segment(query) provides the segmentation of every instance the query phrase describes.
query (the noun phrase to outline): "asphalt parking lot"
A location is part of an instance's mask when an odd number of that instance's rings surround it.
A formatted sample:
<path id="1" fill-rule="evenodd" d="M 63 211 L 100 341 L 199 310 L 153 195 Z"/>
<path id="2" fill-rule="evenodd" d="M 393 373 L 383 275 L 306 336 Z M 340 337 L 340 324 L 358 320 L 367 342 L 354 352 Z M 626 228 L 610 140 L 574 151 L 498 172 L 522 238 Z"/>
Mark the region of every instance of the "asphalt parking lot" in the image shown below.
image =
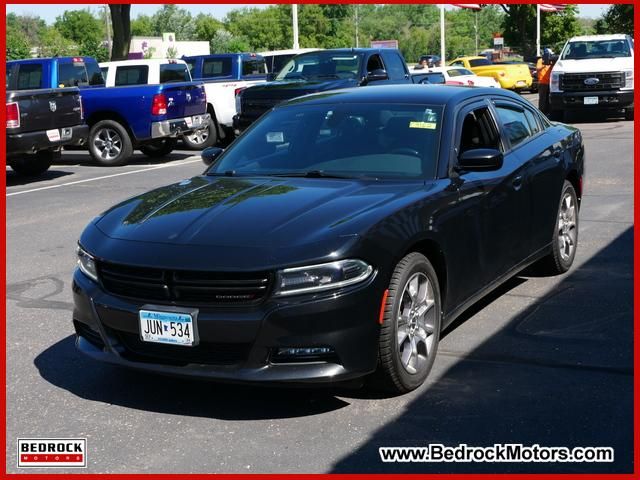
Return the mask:
<path id="1" fill-rule="evenodd" d="M 583 132 L 587 151 L 585 193 L 581 212 L 579 246 L 574 267 L 565 275 L 553 278 L 519 276 L 464 314 L 444 335 L 433 370 L 426 384 L 406 396 L 388 398 L 352 389 L 262 389 L 151 376 L 96 363 L 74 351 L 70 281 L 75 262 L 75 243 L 85 224 L 100 212 L 124 198 L 201 173 L 205 167 L 191 151 L 175 151 L 169 158 L 153 163 L 140 154 L 127 167 L 107 168 L 87 165 L 88 155 L 81 151 L 69 152 L 41 178 L 28 180 L 7 171 L 7 470 L 16 473 L 16 437 L 85 437 L 88 441 L 88 473 L 293 472 L 632 472 L 633 463 L 633 122 L 582 117 L 577 125 Z M 423 446 L 429 443 L 484 446 L 500 443 L 553 446 L 609 446 L 615 449 L 614 463 L 382 464 L 378 457 L 379 446 Z"/>

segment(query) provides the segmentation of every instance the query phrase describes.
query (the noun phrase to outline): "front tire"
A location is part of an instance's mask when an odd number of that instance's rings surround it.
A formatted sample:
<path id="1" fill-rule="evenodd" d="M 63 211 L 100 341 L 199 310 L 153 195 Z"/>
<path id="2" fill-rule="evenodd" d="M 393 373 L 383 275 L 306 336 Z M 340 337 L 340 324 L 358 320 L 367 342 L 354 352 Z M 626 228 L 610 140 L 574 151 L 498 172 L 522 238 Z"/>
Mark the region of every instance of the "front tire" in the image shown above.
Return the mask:
<path id="1" fill-rule="evenodd" d="M 156 140 L 150 143 L 144 145 L 139 148 L 142 153 L 152 158 L 159 158 L 164 157 L 170 154 L 174 149 L 176 145 L 176 140 L 171 138 L 163 138 L 165 139 Z"/>
<path id="2" fill-rule="evenodd" d="M 435 358 L 441 327 L 441 304 L 439 286 L 436 273 L 428 259 L 422 254 L 415 252 L 407 255 L 398 263 L 393 273 L 389 286 L 384 316 L 379 339 L 379 356 L 378 369 L 375 375 L 379 384 L 383 389 L 397 394 L 409 392 L 423 384 L 431 369 Z"/>
<path id="3" fill-rule="evenodd" d="M 217 145 L 218 139 L 217 127 L 212 118 L 208 125 L 206 128 L 195 131 L 187 135 L 183 135 L 183 141 L 186 147 L 192 150 L 202 150 L 208 147 Z"/>
<path id="4" fill-rule="evenodd" d="M 94 161 L 103 166 L 117 166 L 124 165 L 133 153 L 132 143 L 128 133 L 124 127 L 118 122 L 111 120 L 102 120 L 93 125 L 90 130 L 88 144 L 89 151 Z"/>
<path id="5" fill-rule="evenodd" d="M 44 173 L 49 169 L 55 158 L 60 156 L 59 153 L 49 150 L 44 150 L 33 154 L 26 154 L 18 158 L 10 159 L 9 162 L 10 167 L 18 174 L 26 176 L 38 176 Z"/>

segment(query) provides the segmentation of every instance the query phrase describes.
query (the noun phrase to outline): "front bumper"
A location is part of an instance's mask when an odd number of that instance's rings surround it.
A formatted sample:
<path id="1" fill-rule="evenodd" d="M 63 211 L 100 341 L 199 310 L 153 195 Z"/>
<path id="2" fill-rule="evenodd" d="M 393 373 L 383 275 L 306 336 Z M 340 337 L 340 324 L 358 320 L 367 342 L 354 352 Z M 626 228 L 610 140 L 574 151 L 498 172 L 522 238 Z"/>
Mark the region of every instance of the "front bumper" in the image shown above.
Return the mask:
<path id="1" fill-rule="evenodd" d="M 153 139 L 171 137 L 176 137 L 182 134 L 187 133 L 207 127 L 211 119 L 210 114 L 206 113 L 206 114 L 197 115 L 180 118 L 165 120 L 151 123 L 151 135 Z"/>
<path id="2" fill-rule="evenodd" d="M 138 312 L 144 303 L 109 295 L 98 285 L 76 270 L 73 281 L 74 310 L 73 317 L 77 335 L 76 345 L 79 350 L 97 360 L 139 370 L 186 377 L 197 377 L 231 382 L 304 384 L 313 383 L 327 384 L 363 377 L 376 369 L 379 326 L 377 322 L 380 300 L 384 288 L 375 274 L 362 284 L 338 292 L 278 300 L 271 299 L 256 307 L 200 307 L 197 318 L 197 327 L 200 343 L 195 347 L 167 346 L 139 341 Z M 310 359 L 276 359 L 275 352 L 282 347 L 330 347 L 334 351 L 330 354 Z"/>
<path id="3" fill-rule="evenodd" d="M 615 109 L 632 108 L 634 101 L 634 95 L 633 91 L 626 90 L 622 91 L 618 90 L 612 90 L 610 91 L 565 92 L 551 92 L 549 96 L 551 108 L 555 110 L 589 109 L 593 110 L 602 109 Z M 584 104 L 585 97 L 598 97 L 598 104 Z"/>
<path id="4" fill-rule="evenodd" d="M 6 137 L 7 143 L 6 147 L 7 155 L 12 155 L 30 153 L 35 153 L 39 151 L 58 148 L 62 146 L 69 145 L 79 146 L 84 144 L 88 137 L 89 127 L 83 124 L 74 126 L 64 127 L 47 131 L 40 131 L 16 134 L 10 134 L 8 131 Z M 59 140 L 51 141 L 47 133 L 53 134 L 54 130 L 58 130 Z"/>

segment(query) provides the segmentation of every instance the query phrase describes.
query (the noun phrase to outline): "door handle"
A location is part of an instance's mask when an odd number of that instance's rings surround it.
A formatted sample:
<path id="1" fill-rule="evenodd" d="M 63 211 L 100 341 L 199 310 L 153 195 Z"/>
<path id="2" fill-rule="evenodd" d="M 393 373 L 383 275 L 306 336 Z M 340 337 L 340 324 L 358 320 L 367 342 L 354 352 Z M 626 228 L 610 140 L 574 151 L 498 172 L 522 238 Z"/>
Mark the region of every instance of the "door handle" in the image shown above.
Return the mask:
<path id="1" fill-rule="evenodd" d="M 521 189 L 523 182 L 523 177 L 520 175 L 513 178 L 512 183 L 513 188 L 517 191 Z"/>

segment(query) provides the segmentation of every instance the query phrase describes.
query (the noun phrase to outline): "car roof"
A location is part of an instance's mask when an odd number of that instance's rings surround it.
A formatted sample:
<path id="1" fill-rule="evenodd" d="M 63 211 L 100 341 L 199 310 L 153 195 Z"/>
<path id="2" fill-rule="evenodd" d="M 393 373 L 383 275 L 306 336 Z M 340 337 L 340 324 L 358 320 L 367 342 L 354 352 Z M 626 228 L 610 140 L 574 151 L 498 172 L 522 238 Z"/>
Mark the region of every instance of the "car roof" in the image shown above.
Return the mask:
<path id="1" fill-rule="evenodd" d="M 569 42 L 580 41 L 596 41 L 601 40 L 599 41 L 614 40 L 623 40 L 627 38 L 627 35 L 623 34 L 609 34 L 605 35 L 596 35 L 576 36 L 569 39 Z"/>
<path id="2" fill-rule="evenodd" d="M 350 103 L 378 103 L 401 104 L 440 105 L 457 104 L 467 99 L 486 96 L 500 96 L 510 99 L 521 101 L 520 96 L 508 90 L 491 88 L 436 85 L 420 85 L 409 84 L 405 85 L 381 85 L 374 88 L 353 88 L 316 93 L 297 98 L 281 104 L 281 106 L 303 104 Z"/>
<path id="3" fill-rule="evenodd" d="M 293 54 L 293 55 L 315 51 L 324 50 L 319 48 L 301 48 L 297 49 L 293 49 L 275 50 L 269 51 L 259 52 L 259 55 L 265 56 L 284 55 L 288 55 Z"/>
<path id="4" fill-rule="evenodd" d="M 100 62 L 99 65 L 100 67 L 113 66 L 135 66 L 140 65 L 163 64 L 186 64 L 185 60 L 177 59 L 131 59 L 127 60 L 115 61 Z"/>
<path id="5" fill-rule="evenodd" d="M 465 60 L 482 59 L 486 59 L 486 57 L 478 56 L 459 56 L 461 57 L 457 57 L 452 61 L 461 60 Z"/>

